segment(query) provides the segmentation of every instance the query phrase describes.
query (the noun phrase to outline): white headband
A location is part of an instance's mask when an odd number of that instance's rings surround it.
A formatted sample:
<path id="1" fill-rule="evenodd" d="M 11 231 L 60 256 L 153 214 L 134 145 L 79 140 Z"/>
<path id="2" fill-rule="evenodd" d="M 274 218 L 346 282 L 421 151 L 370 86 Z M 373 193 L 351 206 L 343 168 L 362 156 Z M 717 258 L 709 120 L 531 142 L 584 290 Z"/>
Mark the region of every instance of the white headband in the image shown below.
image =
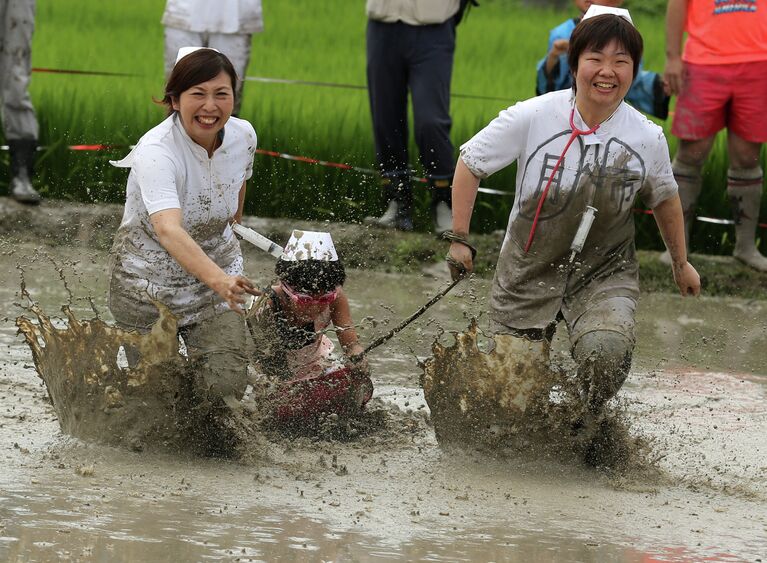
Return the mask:
<path id="1" fill-rule="evenodd" d="M 326 232 L 318 232 L 299 230 L 294 230 L 280 257 L 281 260 L 288 261 L 304 261 L 310 259 L 329 262 L 338 261 L 338 256 L 330 234 Z"/>
<path id="2" fill-rule="evenodd" d="M 198 50 L 202 49 L 206 49 L 214 51 L 218 53 L 221 52 L 216 49 L 206 47 L 192 46 L 185 47 L 181 47 L 178 51 L 176 59 L 174 64 L 179 62 L 182 58 Z"/>
<path id="3" fill-rule="evenodd" d="M 603 6 L 592 4 L 583 16 L 581 21 L 594 17 L 607 14 L 611 14 L 623 18 L 634 26 L 630 13 L 627 9 Z"/>

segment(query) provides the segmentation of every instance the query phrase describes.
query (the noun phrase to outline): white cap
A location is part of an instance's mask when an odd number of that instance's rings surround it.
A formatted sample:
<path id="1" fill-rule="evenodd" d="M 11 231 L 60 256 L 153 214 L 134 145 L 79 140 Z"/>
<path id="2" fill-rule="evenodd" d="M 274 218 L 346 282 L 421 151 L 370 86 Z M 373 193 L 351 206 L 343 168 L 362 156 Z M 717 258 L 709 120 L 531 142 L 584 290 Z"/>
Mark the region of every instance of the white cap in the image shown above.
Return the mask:
<path id="1" fill-rule="evenodd" d="M 179 62 L 182 58 L 198 50 L 202 49 L 206 49 L 214 51 L 219 53 L 221 52 L 216 49 L 206 47 L 194 46 L 188 46 L 179 48 L 176 59 L 174 64 Z"/>
<path id="2" fill-rule="evenodd" d="M 324 261 L 338 261 L 338 256 L 331 237 L 330 233 L 299 230 L 294 230 L 280 257 L 281 260 L 290 261 L 301 261 L 310 259 Z"/>
<path id="3" fill-rule="evenodd" d="M 629 11 L 627 9 L 603 6 L 594 4 L 591 5 L 583 16 L 581 21 L 594 17 L 607 14 L 611 14 L 623 18 L 633 25 L 634 25 Z"/>

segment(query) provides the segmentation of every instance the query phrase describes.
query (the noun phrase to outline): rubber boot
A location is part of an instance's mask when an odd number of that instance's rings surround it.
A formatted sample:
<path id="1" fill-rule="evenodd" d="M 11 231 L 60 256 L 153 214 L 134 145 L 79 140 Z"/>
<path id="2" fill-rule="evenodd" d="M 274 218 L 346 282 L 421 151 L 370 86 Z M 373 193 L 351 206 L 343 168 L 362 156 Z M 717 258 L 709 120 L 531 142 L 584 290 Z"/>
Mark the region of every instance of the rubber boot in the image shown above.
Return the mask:
<path id="1" fill-rule="evenodd" d="M 750 169 L 729 169 L 727 190 L 735 223 L 736 240 L 733 255 L 737 260 L 758 271 L 767 272 L 767 258 L 760 253 L 756 246 L 755 240 L 761 203 L 763 179 L 761 167 Z"/>
<path id="2" fill-rule="evenodd" d="M 615 396 L 625 381 L 630 369 L 633 349 L 633 344 L 624 336 L 618 332 L 602 330 L 586 333 L 580 338 L 573 349 L 573 356 L 578 366 L 577 374 L 581 385 L 581 396 L 586 412 L 592 415 L 599 415 L 603 410 L 606 403 Z"/>
<path id="3" fill-rule="evenodd" d="M 691 227 L 695 217 L 695 212 L 697 201 L 702 190 L 702 180 L 701 167 L 684 163 L 675 158 L 672 164 L 673 173 L 678 185 L 684 220 L 685 238 L 688 254 L 690 250 L 690 239 Z M 671 265 L 672 261 L 669 251 L 665 250 L 659 259 L 665 264 Z"/>
<path id="4" fill-rule="evenodd" d="M 387 206 L 386 211 L 379 217 L 366 217 L 363 223 L 377 227 L 398 229 L 405 231 L 412 231 L 413 227 L 412 214 L 412 206 L 413 202 L 411 181 L 409 176 L 395 176 L 393 177 L 383 177 L 381 181 L 382 192 Z"/>
<path id="5" fill-rule="evenodd" d="M 40 195 L 33 187 L 31 181 L 33 174 L 34 160 L 36 152 L 37 144 L 36 140 L 28 139 L 21 140 L 8 140 L 11 165 L 11 179 L 9 187 L 10 195 L 17 201 L 22 203 L 34 205 L 39 203 L 42 199 Z"/>
<path id="6" fill-rule="evenodd" d="M 428 185 L 431 195 L 432 202 L 431 206 L 434 225 L 434 232 L 439 236 L 452 229 L 452 191 L 449 179 L 429 179 Z"/>

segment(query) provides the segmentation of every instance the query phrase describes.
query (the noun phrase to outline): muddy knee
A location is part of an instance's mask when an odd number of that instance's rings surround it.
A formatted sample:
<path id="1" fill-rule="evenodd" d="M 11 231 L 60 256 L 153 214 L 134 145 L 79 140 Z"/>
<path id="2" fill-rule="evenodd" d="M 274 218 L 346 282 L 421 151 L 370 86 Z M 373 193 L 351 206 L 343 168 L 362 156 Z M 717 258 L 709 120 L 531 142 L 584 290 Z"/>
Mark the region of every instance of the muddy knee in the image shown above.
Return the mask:
<path id="1" fill-rule="evenodd" d="M 237 400 L 241 399 L 247 385 L 247 357 L 234 351 L 214 353 L 207 354 L 199 364 L 203 382 L 208 393 L 213 397 L 218 398 L 233 397 Z"/>
<path id="2" fill-rule="evenodd" d="M 630 370 L 633 347 L 633 343 L 620 333 L 609 331 L 594 331 L 585 334 L 578 340 L 573 349 L 573 356 L 578 366 L 578 377 L 581 382 L 584 402 L 589 409 L 595 412 L 601 410 L 606 402 L 616 394 L 624 382 Z"/>

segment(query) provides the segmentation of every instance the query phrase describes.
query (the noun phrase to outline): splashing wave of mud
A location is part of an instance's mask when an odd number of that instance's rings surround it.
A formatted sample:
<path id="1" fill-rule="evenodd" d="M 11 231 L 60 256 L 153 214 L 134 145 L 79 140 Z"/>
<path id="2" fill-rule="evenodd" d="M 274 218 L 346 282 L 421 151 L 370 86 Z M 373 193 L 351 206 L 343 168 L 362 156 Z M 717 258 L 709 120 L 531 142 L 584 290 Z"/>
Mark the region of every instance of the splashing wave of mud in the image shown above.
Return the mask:
<path id="1" fill-rule="evenodd" d="M 176 449 L 189 449 L 203 453 L 239 457 L 237 450 L 252 447 L 253 437 L 251 417 L 244 413 L 209 404 L 195 383 L 194 362 L 180 354 L 177 333 L 177 319 L 164 304 L 157 303 L 160 316 L 148 334 L 124 330 L 97 319 L 79 320 L 67 305 L 61 307 L 67 321 L 64 327 L 58 328 L 22 287 L 22 293 L 31 303 L 26 309 L 36 317 L 37 322 L 22 315 L 16 319 L 16 324 L 31 349 L 36 370 L 46 386 L 62 432 L 84 440 L 141 450 L 146 446 Z M 138 351 L 140 358 L 134 367 L 120 367 L 118 357 L 127 346 Z M 221 451 L 208 452 L 209 445 L 225 445 Z"/>
<path id="2" fill-rule="evenodd" d="M 630 434 L 625 417 L 619 408 L 613 408 L 596 418 L 589 418 L 584 413 L 574 379 L 565 370 L 554 368 L 549 362 L 549 344 L 545 341 L 533 341 L 505 334 L 495 334 L 487 352 L 478 340 L 478 323 L 473 319 L 467 331 L 455 334 L 455 344 L 446 347 L 437 341 L 432 346 L 433 356 L 423 364 L 422 384 L 437 438 L 444 445 L 466 445 L 485 448 L 512 455 L 520 454 L 558 458 L 564 461 L 584 461 L 588 464 L 633 472 L 650 464 L 649 448 L 645 441 Z"/>

